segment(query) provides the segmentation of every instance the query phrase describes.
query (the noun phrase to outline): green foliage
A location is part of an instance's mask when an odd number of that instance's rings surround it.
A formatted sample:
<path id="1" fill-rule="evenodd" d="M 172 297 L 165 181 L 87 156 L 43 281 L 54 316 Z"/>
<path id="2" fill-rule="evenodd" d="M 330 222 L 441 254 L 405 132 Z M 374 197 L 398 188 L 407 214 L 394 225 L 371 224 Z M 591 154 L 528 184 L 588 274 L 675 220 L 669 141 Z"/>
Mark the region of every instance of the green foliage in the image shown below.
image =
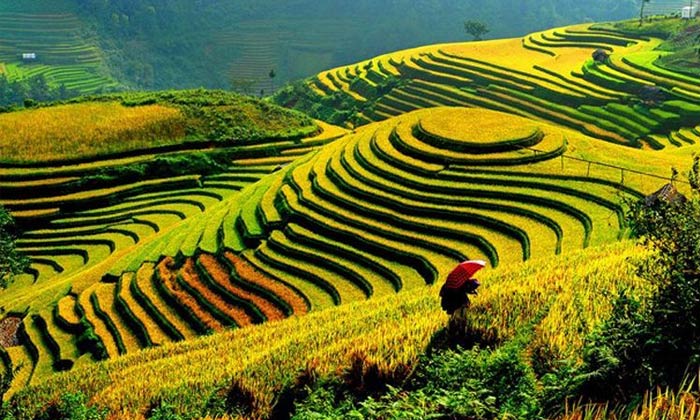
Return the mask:
<path id="1" fill-rule="evenodd" d="M 0 207 L 0 288 L 6 288 L 11 280 L 13 275 L 19 274 L 27 268 L 28 264 L 28 260 L 16 250 L 15 243 L 16 233 L 14 229 L 14 222 L 12 217 L 1 204 Z"/>
<path id="2" fill-rule="evenodd" d="M 76 346 L 81 353 L 90 353 L 95 360 L 106 360 L 109 356 L 103 342 L 95 332 L 93 328 L 84 316 L 80 322 L 80 330 L 81 330 L 76 339 Z"/>
<path id="3" fill-rule="evenodd" d="M 82 392 L 65 394 L 60 397 L 59 401 L 46 408 L 35 420 L 104 420 L 107 415 L 107 410 L 94 406 L 89 405 L 86 397 Z"/>
<path id="4" fill-rule="evenodd" d="M 0 74 L 0 107 L 7 108 L 22 106 L 30 108 L 38 102 L 63 100 L 77 96 L 79 93 L 64 86 L 54 87 L 50 86 L 43 75 L 34 76 L 24 79 L 10 81 L 5 74 Z"/>
<path id="5" fill-rule="evenodd" d="M 631 204 L 627 215 L 634 232 L 642 237 L 644 243 L 658 251 L 658 256 L 643 267 L 640 273 L 657 288 L 647 301 L 640 302 L 624 293 L 617 297 L 612 315 L 590 338 L 584 352 L 584 363 L 579 376 L 579 393 L 586 397 L 603 400 L 613 397 L 618 401 L 627 401 L 653 387 L 677 387 L 688 373 L 700 369 L 700 245 L 700 201 L 696 187 L 693 198 L 688 201 L 658 200 L 652 203 L 644 200 Z M 696 160 L 690 175 L 691 185 L 697 187 L 700 163 Z"/>
<path id="6" fill-rule="evenodd" d="M 464 23 L 464 28 L 466 33 L 471 35 L 475 41 L 482 40 L 482 37 L 490 32 L 490 30 L 487 24 L 481 21 L 473 20 L 466 20 Z"/>
<path id="7" fill-rule="evenodd" d="M 588 342 L 584 350 L 584 366 L 570 385 L 578 388 L 576 392 L 586 397 L 601 401 L 612 399 L 623 402 L 633 394 L 642 392 L 651 385 L 647 380 L 647 373 L 651 368 L 645 360 L 645 349 L 643 345 L 647 338 L 645 333 L 647 321 L 639 300 L 623 292 L 615 299 L 612 316 L 596 331 L 588 338 Z"/>
<path id="8" fill-rule="evenodd" d="M 145 162 L 103 168 L 96 172 L 82 177 L 70 185 L 70 189 L 107 188 L 126 183 L 133 183 L 151 179 L 159 179 L 172 178 L 187 175 L 200 175 L 204 176 L 217 174 L 225 171 L 235 151 L 214 151 L 210 152 L 194 152 L 169 155 L 162 155 Z"/>
<path id="9" fill-rule="evenodd" d="M 680 19 L 676 17 L 656 17 L 645 19 L 641 25 L 636 21 L 625 21 L 612 24 L 599 25 L 604 28 L 610 26 L 614 29 L 633 35 L 658 37 L 665 40 L 657 49 L 672 53 L 660 55 L 654 64 L 667 70 L 696 77 L 700 76 L 700 24 L 696 22 Z"/>
<path id="10" fill-rule="evenodd" d="M 386 392 L 365 399 L 359 398 L 341 384 L 335 383 L 323 383 L 310 390 L 307 397 L 296 405 L 295 419 L 344 418 L 393 418 L 416 419 L 439 418 L 468 418 L 491 419 L 509 417 L 524 419 L 539 418 L 540 408 L 534 372 L 524 356 L 522 347 L 513 342 L 495 350 L 485 350 L 477 348 L 470 350 L 447 350 L 426 356 L 422 359 L 412 377 L 400 387 L 388 386 Z"/>
<path id="11" fill-rule="evenodd" d="M 407 82 L 396 76 L 389 76 L 384 78 L 374 87 L 367 86 L 363 91 L 363 96 L 368 100 L 361 105 L 345 92 L 337 90 L 323 96 L 317 95 L 304 81 L 299 81 L 288 84 L 277 92 L 273 98 L 273 101 L 285 107 L 297 109 L 314 118 L 338 125 L 343 125 L 348 122 L 358 125 L 356 119 L 358 111 L 372 109 L 376 101 L 396 88 L 401 86 Z M 353 87 L 363 82 L 360 78 L 356 78 L 350 82 Z"/>
<path id="12" fill-rule="evenodd" d="M 322 97 L 316 93 L 303 81 L 297 81 L 286 85 L 275 94 L 274 101 L 282 106 L 297 109 L 314 118 L 334 124 L 341 125 L 356 113 L 356 105 L 354 100 L 347 94 L 341 91 L 335 91 L 328 95 Z"/>
<path id="13" fill-rule="evenodd" d="M 184 417 L 179 414 L 176 409 L 174 405 L 168 403 L 162 402 L 149 411 L 148 420 L 184 420 Z"/>

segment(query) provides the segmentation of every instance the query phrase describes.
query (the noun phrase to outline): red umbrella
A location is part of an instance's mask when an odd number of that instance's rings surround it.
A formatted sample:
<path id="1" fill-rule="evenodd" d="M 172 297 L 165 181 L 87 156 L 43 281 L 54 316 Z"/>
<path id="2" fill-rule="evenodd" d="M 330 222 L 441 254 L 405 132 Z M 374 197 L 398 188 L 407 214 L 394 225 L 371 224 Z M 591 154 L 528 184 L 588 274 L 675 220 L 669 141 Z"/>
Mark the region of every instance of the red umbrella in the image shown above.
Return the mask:
<path id="1" fill-rule="evenodd" d="M 478 271 L 486 266 L 486 262 L 482 260 L 469 260 L 461 263 L 448 275 L 444 286 L 449 289 L 458 289 Z"/>

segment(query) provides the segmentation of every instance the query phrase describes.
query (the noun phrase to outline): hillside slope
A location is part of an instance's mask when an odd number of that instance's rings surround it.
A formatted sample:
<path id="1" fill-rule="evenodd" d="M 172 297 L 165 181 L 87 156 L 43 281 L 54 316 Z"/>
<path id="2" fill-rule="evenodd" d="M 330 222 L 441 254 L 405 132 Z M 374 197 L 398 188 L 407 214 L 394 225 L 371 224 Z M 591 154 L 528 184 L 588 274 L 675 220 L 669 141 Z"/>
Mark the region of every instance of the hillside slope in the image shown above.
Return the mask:
<path id="1" fill-rule="evenodd" d="M 596 0 L 584 6 L 575 1 L 565 0 L 491 2 L 438 0 L 379 2 L 364 0 L 350 2 L 297 0 L 280 3 L 246 0 L 193 2 L 185 0 L 131 0 L 116 2 L 84 0 L 79 2 L 83 15 L 96 20 L 104 48 L 110 52 L 110 65 L 122 78 L 143 88 L 204 87 L 228 87 L 230 79 L 235 79 L 238 88 L 257 94 L 262 88 L 268 93 L 284 82 L 308 76 L 326 68 L 385 52 L 422 44 L 464 39 L 463 19 L 485 20 L 490 26 L 494 37 L 514 36 L 531 31 L 575 22 L 623 19 L 635 16 L 635 1 Z M 277 80 L 267 78 L 271 68 L 276 70 Z"/>
<path id="2" fill-rule="evenodd" d="M 309 76 L 324 69 L 378 54 L 416 45 L 464 39 L 463 19 L 475 19 L 488 22 L 493 37 L 513 36 L 548 27 L 583 21 L 620 19 L 634 16 L 636 8 L 634 1 L 596 0 L 585 7 L 571 0 L 526 1 L 483 4 L 474 0 L 459 3 L 452 0 L 376 2 L 366 0 L 351 2 L 317 2 L 302 0 L 274 3 L 249 0 L 192 2 L 187 0 L 123 0 L 115 3 L 98 0 L 15 0 L 0 5 L 0 29 L 3 35 L 0 45 L 0 62 L 6 63 L 4 73 L 13 81 L 43 73 L 51 85 L 64 84 L 68 88 L 84 93 L 113 88 L 233 88 L 257 95 L 262 90 L 268 94 L 287 81 Z M 21 53 L 37 53 L 37 60 L 22 62 Z M 268 78 L 271 69 L 275 69 L 276 79 Z M 400 21 L 401 31 L 395 30 Z"/>
<path id="3" fill-rule="evenodd" d="M 289 397 L 322 377 L 342 375 L 349 381 L 401 383 L 416 367 L 422 354 L 436 345 L 447 320 L 439 305 L 438 287 L 429 287 L 357 303 L 254 328 L 230 331 L 201 339 L 164 346 L 55 376 L 18 394 L 10 403 L 15 407 L 22 407 L 23 419 L 47 409 L 47 402 L 56 401 L 61 394 L 84 392 L 92 403 L 126 419 L 142 419 L 149 407 L 190 418 L 209 416 L 220 418 L 286 418 L 291 410 Z M 565 256 L 535 260 L 481 273 L 482 289 L 469 312 L 468 324 L 475 336 L 501 343 L 527 338 L 525 345 L 533 359 L 539 354 L 552 356 L 552 360 L 569 360 L 579 364 L 583 338 L 610 314 L 611 304 L 605 297 L 624 289 L 637 295 L 643 295 L 649 286 L 633 274 L 648 253 L 627 242 L 569 253 Z M 316 406 L 323 416 L 324 406 Z"/>
<path id="4" fill-rule="evenodd" d="M 1 204 L 11 211 L 23 233 L 17 243 L 18 250 L 30 258 L 31 265 L 27 274 L 20 276 L 0 296 L 6 319 L 24 318 L 23 328 L 18 333 L 24 345 L 7 349 L 15 367 L 24 364 L 16 381 L 17 387 L 57 370 L 69 369 L 76 362 L 89 361 L 92 357 L 77 337 L 89 324 L 80 324 L 80 318 L 95 320 L 95 308 L 79 315 L 71 303 L 86 288 L 93 286 L 102 291 L 112 291 L 114 284 L 98 284 L 110 267 L 134 251 L 148 252 L 148 243 L 170 233 L 187 218 L 199 218 L 206 209 L 221 208 L 221 202 L 237 196 L 240 190 L 302 154 L 337 137 L 342 131 L 281 108 L 229 93 L 197 90 L 188 92 L 136 93 L 119 96 L 101 97 L 99 101 L 56 106 L 1 115 L 0 124 L 10 121 L 18 128 L 40 119 L 45 123 L 42 130 L 34 129 L 17 150 L 15 142 L 2 145 L 3 150 L 18 151 L 17 155 L 3 153 L 6 161 L 0 165 Z M 163 333 L 149 341 L 152 345 L 194 333 L 188 329 L 172 335 Z M 96 358 L 118 353 L 115 347 L 92 349 Z M 167 120 L 176 115 L 175 132 L 161 129 L 164 113 Z M 80 129 L 59 124 L 64 117 L 81 122 Z M 46 138 L 60 133 L 61 128 L 72 130 L 70 134 L 46 143 Z M 99 119 L 109 117 L 107 127 Z M 160 137 L 172 133 L 180 135 L 170 138 Z M 102 140 L 91 145 L 85 139 Z M 113 308 L 102 305 L 101 309 L 111 312 Z"/>
<path id="5" fill-rule="evenodd" d="M 21 346 L 9 348 L 5 367 L 24 365 L 14 387 L 40 383 L 52 372 L 162 344 L 354 302 L 418 289 L 441 280 L 460 259 L 483 258 L 498 267 L 611 242 L 624 235 L 620 197 L 642 197 L 668 181 L 658 174 L 689 159 L 695 148 L 656 154 L 597 141 L 567 129 L 488 110 L 441 108 L 419 111 L 368 126 L 341 137 L 329 126 L 317 138 L 262 140 L 229 149 L 229 162 L 218 175 L 198 172 L 105 180 L 97 184 L 73 184 L 75 177 L 98 173 L 100 169 L 153 159 L 148 149 L 134 155 L 59 168 L 4 168 L 6 186 L 17 198 L 2 201 L 24 225 L 33 227 L 19 239 L 18 248 L 32 259 L 32 274 L 22 277 L 0 296 L 2 307 L 24 318 Z M 60 196 L 53 193 L 59 185 L 73 185 L 74 192 Z M 32 190 L 34 198 L 22 197 Z"/>
<path id="6" fill-rule="evenodd" d="M 21 1 L 4 2 L 0 7 L 0 30 L 2 37 L 0 44 L 0 74 L 4 74 L 10 82 L 24 81 L 40 76 L 44 77 L 49 86 L 55 88 L 62 87 L 67 91 L 82 94 L 115 89 L 121 86 L 111 75 L 105 60 L 105 55 L 99 45 L 97 35 L 86 20 L 79 16 L 75 3 L 69 0 L 47 1 Z M 23 59 L 23 54 L 31 54 L 33 58 Z"/>
<path id="7" fill-rule="evenodd" d="M 613 27 L 587 24 L 553 29 L 513 39 L 430 46 L 387 54 L 353 65 L 326 71 L 309 80 L 306 88 L 290 89 L 277 95 L 277 102 L 302 109 L 328 121 L 361 124 L 381 120 L 416 109 L 437 106 L 468 106 L 488 108 L 566 126 L 596 138 L 620 144 L 658 149 L 693 144 L 700 141 L 700 79 L 664 68 L 656 64 L 658 58 L 672 53 L 658 50 L 661 39 L 620 31 Z M 663 96 L 661 101 L 649 100 L 643 93 L 650 88 L 658 88 Z M 592 56 L 597 49 L 610 57 L 597 62 Z"/>

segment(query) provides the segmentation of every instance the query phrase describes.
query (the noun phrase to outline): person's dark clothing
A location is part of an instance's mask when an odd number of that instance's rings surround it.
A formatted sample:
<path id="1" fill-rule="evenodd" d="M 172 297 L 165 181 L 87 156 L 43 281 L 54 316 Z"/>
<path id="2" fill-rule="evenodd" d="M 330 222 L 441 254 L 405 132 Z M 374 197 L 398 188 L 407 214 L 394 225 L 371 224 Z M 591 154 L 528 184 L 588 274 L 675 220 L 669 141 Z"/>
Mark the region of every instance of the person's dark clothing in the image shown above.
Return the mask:
<path id="1" fill-rule="evenodd" d="M 468 296 L 468 294 L 476 294 L 476 290 L 480 283 L 475 279 L 466 280 L 459 288 L 448 288 L 444 284 L 440 291 L 441 303 L 442 309 L 446 311 L 450 315 L 463 306 L 468 307 L 470 303 Z"/>

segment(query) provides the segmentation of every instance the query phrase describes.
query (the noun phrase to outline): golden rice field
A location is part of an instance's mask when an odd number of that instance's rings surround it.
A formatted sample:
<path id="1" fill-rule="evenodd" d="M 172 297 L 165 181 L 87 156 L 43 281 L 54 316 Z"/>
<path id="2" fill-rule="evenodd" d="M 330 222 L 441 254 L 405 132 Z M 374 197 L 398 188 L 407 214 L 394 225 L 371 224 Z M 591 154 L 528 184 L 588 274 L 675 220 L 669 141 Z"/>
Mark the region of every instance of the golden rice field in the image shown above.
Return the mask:
<path id="1" fill-rule="evenodd" d="M 20 392 L 15 401 L 31 410 L 65 392 L 83 391 L 93 403 L 106 407 L 123 418 L 141 419 L 148 402 L 165 396 L 177 407 L 193 411 L 203 406 L 210 394 L 234 381 L 254 394 L 255 417 L 265 417 L 287 380 L 308 370 L 320 375 L 332 374 L 350 366 L 354 358 L 364 360 L 366 369 L 375 364 L 381 373 L 390 376 L 415 363 L 435 333 L 446 325 L 447 318 L 440 308 L 437 294 L 439 287 L 435 286 L 350 304 L 262 326 L 225 332 L 196 340 L 154 348 L 110 361 L 56 375 Z M 532 343 L 533 351 L 546 351 L 563 358 L 580 352 L 583 334 L 596 326 L 610 311 L 610 300 L 602 297 L 625 288 L 640 294 L 648 293 L 649 285 L 635 276 L 635 267 L 645 259 L 646 252 L 629 241 L 573 252 L 561 257 L 532 260 L 526 263 L 486 271 L 480 277 L 482 287 L 469 312 L 468 325 L 476 331 L 487 331 L 504 340 L 535 319 L 539 320 Z M 579 307 L 579 312 L 572 318 L 572 307 Z"/>
<path id="2" fill-rule="evenodd" d="M 77 157 L 98 156 L 179 143 L 186 134 L 186 119 L 178 109 L 161 105 L 151 105 L 135 107 L 126 107 L 116 102 L 88 102 L 0 114 L 0 130 L 3 134 L 0 140 L 0 157 L 5 162 L 17 162 L 36 161 L 38 157 L 45 162 L 75 159 Z"/>
<path id="3" fill-rule="evenodd" d="M 526 261 L 570 253 L 588 247 L 608 244 L 626 236 L 619 199 L 640 197 L 659 188 L 667 180 L 656 177 L 670 167 L 690 160 L 694 148 L 655 153 L 602 142 L 568 129 L 490 110 L 467 108 L 436 108 L 417 111 L 347 133 L 324 125 L 325 134 L 299 141 L 272 140 L 265 144 L 254 144 L 224 173 L 211 176 L 190 175 L 178 178 L 135 182 L 121 186 L 54 196 L 49 189 L 41 196 L 4 200 L 11 210 L 35 212 L 44 208 L 59 208 L 55 216 L 32 216 L 24 223 L 42 223 L 19 239 L 20 249 L 31 257 L 33 274 L 22 276 L 3 294 L 0 302 L 10 311 L 55 314 L 46 319 L 51 331 L 36 325 L 36 334 L 19 349 L 8 351 L 12 366 L 24 366 L 11 392 L 51 378 L 51 366 L 66 356 L 77 367 L 86 365 L 104 349 L 103 357 L 115 358 L 144 349 L 231 329 L 256 330 L 252 325 L 265 323 L 397 294 L 412 294 L 440 281 L 459 260 L 477 257 L 505 270 Z M 563 342 L 561 320 L 546 316 L 540 323 L 539 339 L 547 342 L 549 353 L 574 358 L 582 336 L 571 331 Z M 504 340 L 514 333 L 508 325 L 496 320 L 486 313 L 476 314 L 472 325 Z M 82 317 L 99 341 L 91 350 L 76 350 Z M 557 311 L 567 314 L 594 299 L 583 296 L 562 296 Z M 505 311 L 523 298 L 511 290 L 491 303 L 493 310 Z M 37 338 L 43 334 L 54 338 L 59 349 L 53 351 Z M 73 181 L 58 171 L 56 184 Z M 109 200 L 92 208 L 91 196 Z M 531 316 L 524 312 L 512 312 L 511 319 Z M 8 169 L 6 173 L 15 180 L 20 171 Z M 532 298 L 532 311 L 544 304 Z M 328 353 L 342 351 L 344 341 Z M 60 210 L 64 203 L 71 203 L 71 210 Z M 269 150 L 277 150 L 278 157 L 270 158 Z"/>
<path id="4" fill-rule="evenodd" d="M 446 321 L 437 299 L 439 284 L 459 260 L 479 258 L 490 263 L 467 321 L 471 332 L 499 343 L 512 338 L 526 325 L 535 326 L 529 353 L 580 361 L 584 337 L 610 313 L 609 296 L 623 287 L 643 296 L 651 287 L 633 274 L 650 252 L 628 242 L 622 199 L 641 199 L 670 181 L 672 167 L 685 172 L 700 149 L 700 129 L 689 123 L 700 115 L 700 106 L 693 98 L 700 88 L 682 77 L 660 77 L 648 53 L 660 40 L 636 38 L 587 24 L 536 33 L 520 39 L 431 46 L 389 54 L 357 65 L 330 70 L 307 82 L 320 96 L 343 90 L 355 101 L 362 126 L 350 131 L 319 122 L 320 133 L 303 121 L 287 132 L 282 122 L 292 117 L 276 108 L 243 109 L 230 115 L 229 124 L 260 127 L 268 120 L 277 135 L 227 146 L 225 168 L 215 174 L 189 174 L 82 186 L 81 177 L 156 159 L 152 147 L 182 142 L 188 132 L 185 117 L 174 108 L 155 105 L 127 108 L 115 103 L 86 103 L 0 115 L 0 131 L 17 137 L 0 139 L 0 155 L 11 163 L 46 155 L 45 166 L 0 165 L 0 200 L 26 228 L 17 245 L 31 260 L 30 270 L 0 295 L 0 307 L 24 317 L 27 333 L 20 346 L 8 348 L 2 358 L 4 370 L 20 367 L 10 393 L 30 412 L 66 392 L 81 391 L 119 418 L 143 418 L 147 407 L 163 399 L 200 414 L 209 396 L 235 385 L 254 394 L 254 419 L 267 416 L 283 388 L 301 374 L 332 375 L 355 363 L 392 378 L 408 371 Z M 632 104 L 636 88 L 658 82 L 676 97 L 652 111 Z M 59 167 L 50 161 L 123 152 L 130 154 Z M 604 408 L 574 407 L 568 420 L 608 416 Z M 379 97 L 372 88 L 391 76 L 405 81 Z M 613 59 L 601 65 L 590 62 L 591 51 L 600 48 L 610 51 Z M 216 109 L 218 117 L 234 110 L 227 105 Z M 76 342 L 86 334 L 95 338 L 89 344 Z M 46 130 L 34 134 L 30 122 Z M 53 375 L 58 366 L 73 370 Z"/>
<path id="5" fill-rule="evenodd" d="M 662 40 L 623 32 L 612 25 L 582 24 L 539 32 L 520 38 L 425 46 L 386 54 L 362 62 L 325 71 L 307 81 L 310 90 L 321 99 L 325 96 L 341 93 L 346 95 L 352 106 L 352 116 L 346 123 L 364 124 L 385 119 L 418 109 L 442 106 L 459 106 L 488 108 L 565 126 L 598 139 L 639 148 L 663 149 L 691 145 L 700 142 L 700 79 L 661 68 L 655 62 L 665 54 L 657 50 Z M 656 86 L 667 92 L 666 102 L 650 107 L 643 105 L 640 95 L 644 87 Z M 606 51 L 610 56 L 609 61 L 598 63 L 593 60 L 592 53 L 597 50 Z M 387 91 L 376 87 L 393 79 L 399 81 L 397 86 Z M 346 82 L 337 82 L 344 77 Z"/>
<path id="6" fill-rule="evenodd" d="M 418 129 L 432 133 L 435 137 L 449 139 L 456 143 L 474 144 L 474 145 L 486 143 L 490 145 L 526 139 L 532 139 L 541 133 L 538 122 L 523 118 L 519 120 L 515 119 L 506 123 L 499 113 L 476 115 L 470 118 L 461 118 L 448 108 L 442 108 L 434 111 L 429 119 L 422 121 Z M 475 122 L 478 117 L 478 130 L 474 130 Z"/>

